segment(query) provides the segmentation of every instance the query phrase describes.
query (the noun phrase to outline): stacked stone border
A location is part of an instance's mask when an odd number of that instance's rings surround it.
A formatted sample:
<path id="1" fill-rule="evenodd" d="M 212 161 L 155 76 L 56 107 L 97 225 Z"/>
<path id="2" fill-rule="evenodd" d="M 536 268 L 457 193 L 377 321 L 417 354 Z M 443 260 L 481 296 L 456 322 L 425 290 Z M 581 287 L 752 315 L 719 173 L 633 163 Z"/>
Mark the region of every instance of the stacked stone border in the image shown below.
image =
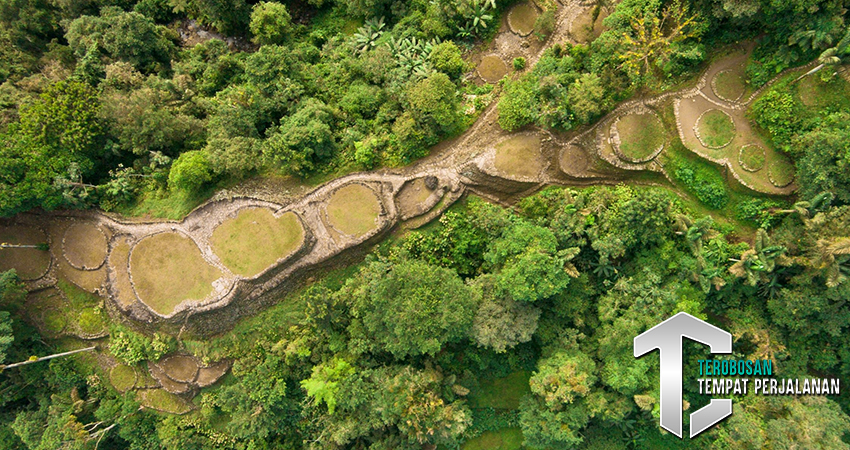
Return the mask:
<path id="1" fill-rule="evenodd" d="M 614 120 L 609 129 L 610 140 L 611 140 L 613 150 L 619 158 L 629 163 L 636 164 L 642 164 L 647 163 L 655 159 L 664 150 L 666 142 L 662 142 L 659 147 L 654 150 L 646 157 L 638 159 L 629 157 L 622 152 L 621 147 L 621 143 L 618 125 L 622 118 L 634 114 L 651 114 L 662 124 L 662 128 L 664 128 L 663 122 L 655 111 L 648 108 L 644 112 L 640 112 L 638 107 L 636 110 L 628 114 L 624 114 L 619 116 Z"/>
<path id="2" fill-rule="evenodd" d="M 68 264 L 75 269 L 83 271 L 95 271 L 100 269 L 105 264 L 109 251 L 109 239 L 99 225 L 95 223 L 76 222 L 76 221 L 67 226 L 64 232 L 61 243 L 62 254 Z M 87 225 L 91 225 L 102 235 L 106 248 L 104 257 L 97 266 L 93 267 L 78 266 L 68 257 L 66 241 L 68 232 L 73 226 L 84 226 Z"/>

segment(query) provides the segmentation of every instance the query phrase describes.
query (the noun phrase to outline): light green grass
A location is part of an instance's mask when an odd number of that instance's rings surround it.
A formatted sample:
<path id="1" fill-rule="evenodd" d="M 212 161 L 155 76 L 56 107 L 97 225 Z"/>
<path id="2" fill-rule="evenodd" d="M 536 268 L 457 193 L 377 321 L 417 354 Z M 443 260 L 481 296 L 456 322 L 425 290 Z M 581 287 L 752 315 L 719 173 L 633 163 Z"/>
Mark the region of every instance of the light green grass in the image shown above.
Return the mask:
<path id="1" fill-rule="evenodd" d="M 105 331 L 107 322 L 102 311 L 98 308 L 86 308 L 80 312 L 78 319 L 78 323 L 81 331 L 86 334 L 93 335 L 99 334 Z"/>
<path id="2" fill-rule="evenodd" d="M 710 147 L 722 147 L 729 144 L 735 138 L 735 125 L 731 118 L 725 113 L 719 110 L 711 110 L 702 115 L 697 124 L 702 142 Z"/>
<path id="3" fill-rule="evenodd" d="M 44 325 L 48 331 L 55 334 L 63 331 L 67 325 L 66 311 L 58 309 L 49 309 L 43 313 L 42 318 Z"/>
<path id="4" fill-rule="evenodd" d="M 112 368 L 109 374 L 109 378 L 111 383 L 115 389 L 122 393 L 134 388 L 136 384 L 137 376 L 136 372 L 134 368 L 123 364 L 119 364 Z"/>
<path id="5" fill-rule="evenodd" d="M 792 163 L 783 158 L 777 158 L 770 162 L 768 167 L 771 183 L 779 187 L 785 186 L 793 182 L 795 175 L 795 169 Z"/>
<path id="6" fill-rule="evenodd" d="M 239 212 L 236 217 L 227 219 L 214 230 L 211 241 L 212 249 L 227 267 L 236 274 L 247 277 L 252 277 L 260 273 L 282 258 L 297 250 L 304 240 L 304 229 L 295 213 L 289 212 L 276 219 L 270 210 L 263 208 L 248 208 Z"/>
<path id="7" fill-rule="evenodd" d="M 635 161 L 641 161 L 651 156 L 666 140 L 666 133 L 663 125 L 660 119 L 653 113 L 645 114 L 629 114 L 621 118 L 617 123 L 617 130 L 619 134 L 620 142 L 619 150 L 627 159 Z"/>
<path id="8" fill-rule="evenodd" d="M 369 188 L 357 183 L 354 183 L 343 187 L 334 192 L 327 205 L 327 213 L 330 223 L 336 230 L 349 235 L 360 236 L 376 228 L 376 220 L 380 212 L 380 205 L 375 193 Z"/>
<path id="9" fill-rule="evenodd" d="M 764 166 L 765 162 L 765 152 L 763 148 L 757 145 L 748 145 L 741 148 L 739 162 L 746 170 L 755 171 L 761 170 Z"/>
<path id="10" fill-rule="evenodd" d="M 204 260 L 198 248 L 192 240 L 177 233 L 161 233 L 144 239 L 132 250 L 130 265 L 132 278 L 139 298 L 155 311 L 164 315 L 170 314 L 178 304 L 185 300 L 202 300 L 213 291 L 212 282 L 222 276 L 221 271 Z"/>

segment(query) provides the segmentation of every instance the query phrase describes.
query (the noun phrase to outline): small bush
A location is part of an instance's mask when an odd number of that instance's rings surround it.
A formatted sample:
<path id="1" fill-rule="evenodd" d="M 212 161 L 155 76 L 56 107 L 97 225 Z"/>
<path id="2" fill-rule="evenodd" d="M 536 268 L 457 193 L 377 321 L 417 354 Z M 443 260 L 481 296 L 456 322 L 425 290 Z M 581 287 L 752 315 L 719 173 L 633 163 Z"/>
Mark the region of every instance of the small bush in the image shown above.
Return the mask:
<path id="1" fill-rule="evenodd" d="M 519 71 L 523 70 L 525 68 L 527 63 L 525 58 L 523 57 L 518 57 L 513 59 L 512 63 L 514 70 Z"/>
<path id="2" fill-rule="evenodd" d="M 740 220 L 764 228 L 770 228 L 778 218 L 768 211 L 774 208 L 778 208 L 781 206 L 777 201 L 760 198 L 755 198 L 738 203 L 736 207 L 736 217 Z"/>
<path id="3" fill-rule="evenodd" d="M 756 123 L 770 134 L 772 141 L 780 148 L 787 151 L 793 136 L 800 129 L 801 115 L 792 96 L 787 92 L 781 92 L 776 88 L 772 88 L 753 103 L 751 112 Z"/>
<path id="4" fill-rule="evenodd" d="M 134 365 L 145 360 L 150 360 L 154 361 L 158 360 L 171 351 L 176 347 L 176 341 L 173 337 L 156 333 L 153 338 L 122 328 L 116 328 L 112 333 L 110 347 L 110 351 L 113 355 L 129 365 Z"/>
<path id="5" fill-rule="evenodd" d="M 722 209 L 728 202 L 728 195 L 724 181 L 720 174 L 708 167 L 703 165 L 699 165 L 689 162 L 680 162 L 675 165 L 675 169 L 673 173 L 675 178 L 684 185 L 686 189 L 699 199 L 701 202 L 714 209 Z"/>

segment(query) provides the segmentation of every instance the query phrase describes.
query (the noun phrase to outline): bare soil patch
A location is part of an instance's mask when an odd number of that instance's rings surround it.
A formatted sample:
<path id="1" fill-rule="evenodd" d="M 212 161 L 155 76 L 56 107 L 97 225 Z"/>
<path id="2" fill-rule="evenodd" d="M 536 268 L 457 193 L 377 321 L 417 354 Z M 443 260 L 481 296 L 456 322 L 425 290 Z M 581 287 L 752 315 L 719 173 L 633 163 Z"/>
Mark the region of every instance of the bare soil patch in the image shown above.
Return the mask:
<path id="1" fill-rule="evenodd" d="M 560 168 L 566 173 L 570 175 L 576 175 L 585 171 L 589 164 L 589 158 L 586 151 L 580 147 L 575 145 L 569 145 L 563 149 L 560 156 Z"/>
<path id="2" fill-rule="evenodd" d="M 0 271 L 15 269 L 22 280 L 35 280 L 45 275 L 50 267 L 50 255 L 48 251 L 35 248 L 2 248 L 0 252 Z M 16 245 L 38 245 L 47 243 L 47 236 L 39 229 L 35 227 L 19 225 L 0 226 L 0 243 Z"/>
<path id="3" fill-rule="evenodd" d="M 210 386 L 217 382 L 222 377 L 226 374 L 229 368 L 229 365 L 226 361 L 222 361 L 211 366 L 200 368 L 196 382 L 198 386 L 202 388 Z"/>
<path id="4" fill-rule="evenodd" d="M 377 219 L 381 210 L 381 205 L 374 191 L 360 183 L 352 183 L 337 190 L 333 193 L 327 204 L 326 210 L 329 223 L 335 229 L 344 234 L 356 236 L 362 236 L 377 227 Z"/>
<path id="5" fill-rule="evenodd" d="M 492 54 L 483 57 L 477 68 L 478 75 L 486 82 L 494 84 L 503 78 L 507 74 L 508 70 L 507 66 L 499 55 Z"/>
<path id="6" fill-rule="evenodd" d="M 516 5 L 511 8 L 508 14 L 508 24 L 512 32 L 521 36 L 527 36 L 533 32 L 535 23 L 540 13 L 536 7 L 530 2 L 524 2 Z"/>
<path id="7" fill-rule="evenodd" d="M 519 134 L 521 135 L 512 136 L 496 145 L 496 152 L 494 164 L 497 170 L 504 174 L 509 174 L 518 175 L 524 177 L 534 177 L 538 176 L 543 166 L 541 151 L 541 140 L 539 134 Z"/>
<path id="8" fill-rule="evenodd" d="M 75 222 L 68 227 L 65 231 L 62 242 L 63 255 L 70 265 L 76 269 L 81 270 L 93 270 L 99 268 L 105 260 L 108 251 L 107 240 L 102 230 L 92 223 L 88 222 Z"/>
<path id="9" fill-rule="evenodd" d="M 186 300 L 200 301 L 213 291 L 212 282 L 222 276 L 222 271 L 206 262 L 194 241 L 178 233 L 160 233 L 143 239 L 131 250 L 130 262 L 132 279 L 138 298 L 158 313 L 165 315 L 172 313 L 177 305 Z"/>
<path id="10" fill-rule="evenodd" d="M 404 217 L 412 217 L 418 214 L 426 202 L 435 191 L 427 188 L 425 181 L 425 177 L 421 177 L 405 183 L 397 195 L 397 203 L 400 214 Z"/>
<path id="11" fill-rule="evenodd" d="M 233 273 L 246 277 L 256 276 L 281 259 L 290 255 L 300 247 L 304 240 L 304 228 L 294 212 L 288 212 L 276 218 L 270 210 L 265 208 L 247 208 L 240 211 L 236 217 L 226 219 L 213 232 L 210 243 L 214 252 Z"/>

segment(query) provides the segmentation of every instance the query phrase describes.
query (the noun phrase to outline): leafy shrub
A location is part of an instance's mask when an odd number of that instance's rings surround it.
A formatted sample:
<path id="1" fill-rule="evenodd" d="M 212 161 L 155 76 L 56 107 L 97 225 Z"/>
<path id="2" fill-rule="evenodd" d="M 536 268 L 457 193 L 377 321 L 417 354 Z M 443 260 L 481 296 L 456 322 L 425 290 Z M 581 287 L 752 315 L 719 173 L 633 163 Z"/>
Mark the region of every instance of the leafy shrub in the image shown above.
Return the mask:
<path id="1" fill-rule="evenodd" d="M 753 105 L 751 112 L 756 123 L 770 134 L 773 142 L 779 147 L 787 151 L 789 147 L 791 139 L 800 126 L 800 114 L 790 93 L 786 92 L 781 92 L 776 88 L 772 88 L 759 98 Z"/>
<path id="2" fill-rule="evenodd" d="M 523 57 L 518 57 L 513 59 L 512 64 L 513 68 L 518 71 L 519 71 L 523 70 L 526 66 L 527 63 L 525 58 Z"/>
<path id="3" fill-rule="evenodd" d="M 133 365 L 145 360 L 150 360 L 154 361 L 158 360 L 171 351 L 176 347 L 176 341 L 173 337 L 156 333 L 153 338 L 122 328 L 117 328 L 112 331 L 110 342 L 110 351 L 112 355 L 129 365 Z"/>
<path id="4" fill-rule="evenodd" d="M 673 173 L 675 178 L 684 185 L 686 189 L 694 195 L 702 202 L 708 206 L 715 209 L 723 208 L 728 202 L 728 195 L 724 181 L 720 174 L 708 167 L 703 165 L 699 165 L 689 162 L 678 162 Z"/>
<path id="5" fill-rule="evenodd" d="M 761 198 L 755 198 L 738 203 L 736 207 L 736 216 L 739 220 L 751 223 L 761 228 L 768 228 L 773 225 L 777 219 L 777 217 L 769 213 L 769 209 L 778 208 L 782 205 L 773 200 Z"/>

